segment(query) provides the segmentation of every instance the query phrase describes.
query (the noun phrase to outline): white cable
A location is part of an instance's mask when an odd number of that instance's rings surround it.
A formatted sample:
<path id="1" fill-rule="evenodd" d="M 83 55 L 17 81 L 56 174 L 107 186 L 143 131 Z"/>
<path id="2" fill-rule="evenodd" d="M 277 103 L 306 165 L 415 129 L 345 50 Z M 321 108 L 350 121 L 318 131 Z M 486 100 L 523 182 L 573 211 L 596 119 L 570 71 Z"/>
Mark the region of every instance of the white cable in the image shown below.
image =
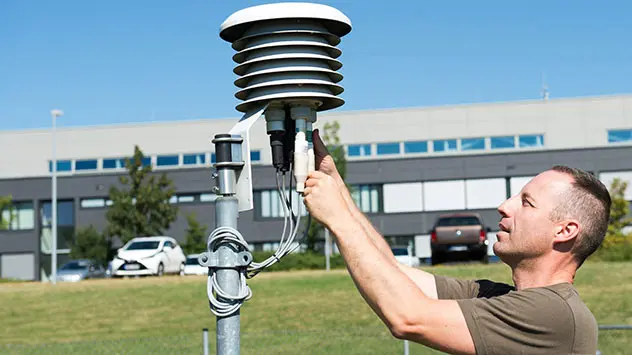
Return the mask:
<path id="1" fill-rule="evenodd" d="M 297 205 L 298 214 L 294 216 L 294 212 L 291 208 L 292 190 L 288 191 L 290 197 L 286 196 L 285 173 L 279 182 L 280 173 L 276 173 L 277 189 L 284 213 L 284 226 L 279 245 L 274 254 L 262 262 L 252 262 L 246 267 L 237 270 L 240 274 L 240 284 L 237 295 L 231 295 L 222 290 L 217 280 L 217 267 L 209 267 L 210 271 L 207 281 L 207 292 L 212 312 L 219 317 L 224 317 L 230 315 L 239 310 L 242 304 L 252 297 L 252 292 L 245 280 L 254 277 L 264 269 L 278 262 L 286 255 L 294 251 L 299 247 L 300 243 L 293 246 L 300 224 L 302 209 L 301 203 Z M 214 230 L 209 237 L 207 248 L 210 253 L 215 252 L 221 243 L 233 243 L 239 246 L 240 251 L 249 251 L 248 244 L 241 234 L 236 229 L 229 227 L 219 227 Z M 308 233 L 307 228 L 303 237 Z M 292 179 L 291 173 L 288 179 Z M 289 231 L 287 229 L 289 219 Z"/>
<path id="2" fill-rule="evenodd" d="M 264 269 L 280 261 L 281 258 L 288 254 L 291 250 L 291 246 L 299 226 L 299 224 L 294 221 L 294 216 L 293 212 L 289 207 L 290 203 L 286 195 L 285 174 L 279 183 L 279 175 L 277 172 L 277 190 L 279 194 L 279 199 L 282 204 L 284 213 L 284 227 L 278 247 L 274 254 L 262 262 L 253 262 L 248 269 L 247 277 L 251 278 Z M 288 218 L 290 221 L 290 226 L 289 235 L 286 236 Z"/>
<path id="3" fill-rule="evenodd" d="M 218 317 L 224 317 L 230 315 L 240 308 L 243 303 L 252 297 L 252 292 L 246 282 L 245 268 L 237 271 L 240 273 L 240 287 L 237 295 L 231 295 L 222 290 L 217 280 L 217 273 L 218 268 L 211 267 L 207 282 L 207 292 L 210 304 L 211 311 Z M 212 232 L 209 238 L 207 247 L 209 251 L 215 251 L 221 243 L 231 242 L 236 244 L 246 251 L 248 250 L 248 244 L 240 233 L 236 229 L 229 227 L 219 227 Z M 220 297 L 228 301 L 222 301 L 218 299 Z"/>

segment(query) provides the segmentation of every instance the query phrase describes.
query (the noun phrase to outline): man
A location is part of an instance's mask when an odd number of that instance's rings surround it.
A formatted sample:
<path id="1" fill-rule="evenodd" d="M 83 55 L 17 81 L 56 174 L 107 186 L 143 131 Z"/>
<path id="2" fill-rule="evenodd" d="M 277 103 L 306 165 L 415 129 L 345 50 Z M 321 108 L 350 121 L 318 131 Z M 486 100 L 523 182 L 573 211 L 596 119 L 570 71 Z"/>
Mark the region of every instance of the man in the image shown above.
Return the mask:
<path id="1" fill-rule="evenodd" d="M 463 354 L 596 354 L 598 325 L 573 286 L 575 273 L 587 257 L 597 249 L 603 240 L 608 224 L 611 199 L 605 186 L 591 175 L 579 170 L 558 166 L 537 175 L 516 195 L 505 201 L 498 209 L 501 216 L 494 253 L 511 268 L 514 286 L 483 280 L 472 281 L 438 276 L 400 264 L 395 259 L 387 243 L 355 205 L 316 130 L 313 137 L 318 170 L 309 174 L 303 198 L 309 212 L 332 232 L 352 278 L 362 296 L 396 338 L 414 341 L 444 352 Z"/>

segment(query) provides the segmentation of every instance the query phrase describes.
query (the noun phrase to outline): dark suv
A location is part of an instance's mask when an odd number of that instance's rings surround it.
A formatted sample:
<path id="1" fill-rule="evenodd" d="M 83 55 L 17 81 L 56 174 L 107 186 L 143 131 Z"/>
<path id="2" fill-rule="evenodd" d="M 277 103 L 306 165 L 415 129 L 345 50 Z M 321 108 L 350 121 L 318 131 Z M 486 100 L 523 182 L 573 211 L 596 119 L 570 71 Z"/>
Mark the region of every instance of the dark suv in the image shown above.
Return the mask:
<path id="1" fill-rule="evenodd" d="M 458 252 L 467 252 L 469 256 L 486 263 L 488 262 L 488 246 L 487 233 L 490 232 L 490 228 L 484 226 L 481 216 L 475 213 L 452 213 L 439 216 L 430 232 L 431 240 L 432 264 L 437 264 L 443 261 L 449 253 Z"/>

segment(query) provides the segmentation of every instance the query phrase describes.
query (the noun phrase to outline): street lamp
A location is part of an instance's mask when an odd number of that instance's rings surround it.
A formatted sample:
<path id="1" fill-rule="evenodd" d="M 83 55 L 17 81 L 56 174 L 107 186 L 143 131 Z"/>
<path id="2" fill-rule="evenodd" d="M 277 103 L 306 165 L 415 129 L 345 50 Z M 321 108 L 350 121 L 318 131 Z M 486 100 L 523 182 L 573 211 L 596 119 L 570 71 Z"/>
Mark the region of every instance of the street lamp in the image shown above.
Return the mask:
<path id="1" fill-rule="evenodd" d="M 56 174 L 57 170 L 56 149 L 56 139 L 55 135 L 56 131 L 56 122 L 57 118 L 63 115 L 63 111 L 56 109 L 51 110 L 52 122 L 52 199 L 52 228 L 52 241 L 51 264 L 51 282 L 56 285 L 57 277 L 57 187 Z"/>

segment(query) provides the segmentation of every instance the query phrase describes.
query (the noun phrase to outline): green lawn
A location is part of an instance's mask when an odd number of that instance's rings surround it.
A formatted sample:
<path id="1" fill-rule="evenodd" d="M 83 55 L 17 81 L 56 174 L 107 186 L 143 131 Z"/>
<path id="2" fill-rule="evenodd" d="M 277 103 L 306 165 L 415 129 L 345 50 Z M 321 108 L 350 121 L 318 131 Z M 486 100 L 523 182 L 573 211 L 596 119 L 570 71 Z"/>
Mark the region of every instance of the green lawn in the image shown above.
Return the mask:
<path id="1" fill-rule="evenodd" d="M 0 353 L 23 354 L 147 354 L 181 354 L 202 353 L 202 328 L 208 327 L 212 354 L 215 341 L 215 319 L 208 307 L 205 277 L 165 277 L 159 278 L 90 281 L 73 284 L 5 283 L 0 285 L 0 318 L 2 325 L 0 336 Z M 241 353 L 362 354 L 398 354 L 404 351 L 404 342 L 393 338 L 360 297 L 345 270 L 325 271 L 263 273 L 249 281 L 254 297 L 241 308 Z M 632 324 L 632 263 L 586 263 L 579 272 L 576 284 L 582 296 L 601 324 Z M 442 266 L 426 269 L 439 274 L 472 278 L 483 277 L 510 283 L 510 270 L 501 264 L 487 265 L 469 264 L 454 266 Z M 602 331 L 600 335 L 600 349 L 603 354 L 623 353 L 632 347 L 632 331 Z M 422 346 L 410 344 L 411 354 L 433 353 Z"/>

